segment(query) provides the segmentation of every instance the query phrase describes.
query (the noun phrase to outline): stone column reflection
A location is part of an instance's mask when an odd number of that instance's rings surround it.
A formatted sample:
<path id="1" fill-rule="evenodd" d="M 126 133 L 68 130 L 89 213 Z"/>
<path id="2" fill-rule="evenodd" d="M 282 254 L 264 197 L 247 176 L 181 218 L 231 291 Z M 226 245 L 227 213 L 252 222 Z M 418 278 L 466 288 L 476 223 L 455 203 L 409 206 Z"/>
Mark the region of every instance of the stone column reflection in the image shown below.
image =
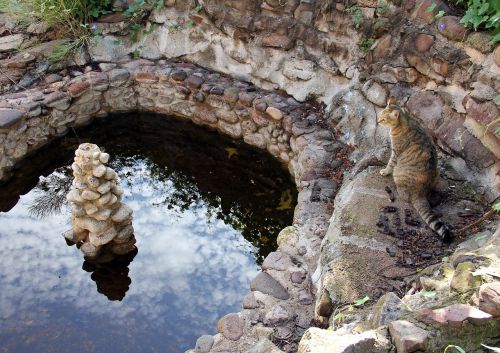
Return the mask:
<path id="1" fill-rule="evenodd" d="M 84 261 L 82 268 L 85 271 L 91 273 L 91 279 L 96 282 L 97 290 L 100 293 L 106 296 L 110 301 L 121 301 L 125 296 L 132 282 L 128 275 L 129 271 L 128 267 L 138 252 L 136 248 L 135 250 L 125 255 L 115 257 L 114 259 L 108 262 Z"/>

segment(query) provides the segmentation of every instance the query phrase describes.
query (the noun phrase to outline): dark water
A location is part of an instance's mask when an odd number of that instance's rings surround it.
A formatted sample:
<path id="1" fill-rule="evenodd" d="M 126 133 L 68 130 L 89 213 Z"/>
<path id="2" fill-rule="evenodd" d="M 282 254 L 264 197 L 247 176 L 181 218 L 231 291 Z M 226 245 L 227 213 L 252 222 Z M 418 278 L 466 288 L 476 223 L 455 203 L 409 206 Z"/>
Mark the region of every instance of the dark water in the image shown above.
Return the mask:
<path id="1" fill-rule="evenodd" d="M 108 117 L 103 121 L 81 129 L 58 141 L 29 159 L 11 182 L 0 186 L 0 317 L 0 352 L 182 352 L 193 346 L 197 337 L 206 333 L 215 334 L 217 319 L 226 313 L 239 310 L 244 295 L 264 256 L 275 248 L 275 238 L 280 229 L 291 223 L 296 196 L 294 187 L 287 174 L 276 161 L 265 154 L 188 123 L 164 117 L 137 114 Z M 81 141 L 95 143 L 108 152 L 125 190 L 124 202 L 133 208 L 138 252 L 106 264 L 86 263 L 76 246 L 68 246 L 61 234 L 69 228 L 70 213 L 64 197 L 72 180 L 69 166 L 75 149 Z"/>

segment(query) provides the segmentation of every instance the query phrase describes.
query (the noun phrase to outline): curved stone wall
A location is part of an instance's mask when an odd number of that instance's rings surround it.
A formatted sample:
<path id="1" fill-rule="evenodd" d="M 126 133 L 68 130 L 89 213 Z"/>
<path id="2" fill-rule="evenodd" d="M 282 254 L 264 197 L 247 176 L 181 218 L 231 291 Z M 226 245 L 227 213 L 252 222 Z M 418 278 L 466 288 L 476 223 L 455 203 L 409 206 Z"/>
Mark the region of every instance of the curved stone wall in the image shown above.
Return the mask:
<path id="1" fill-rule="evenodd" d="M 323 124 L 323 113 L 321 105 L 314 103 L 300 103 L 286 95 L 260 89 L 249 83 L 232 79 L 224 75 L 206 70 L 189 63 L 161 61 L 136 60 L 118 65 L 112 64 L 99 65 L 102 70 L 93 70 L 69 80 L 43 85 L 23 92 L 3 96 L 0 112 L 0 140 L 2 153 L 0 157 L 0 175 L 4 181 L 11 175 L 17 163 L 58 136 L 64 135 L 69 129 L 91 123 L 95 119 L 103 119 L 111 113 L 130 111 L 152 112 L 191 120 L 195 123 L 213 128 L 235 139 L 242 139 L 248 144 L 266 150 L 288 167 L 297 185 L 299 193 L 293 225 L 283 230 L 278 239 L 279 249 L 265 259 L 262 268 L 265 272 L 260 273 L 251 284 L 251 291 L 245 299 L 242 312 L 224 317 L 219 324 L 219 334 L 214 347 L 231 351 L 243 351 L 255 344 L 265 329 L 262 323 L 281 328 L 283 338 L 293 335 L 287 350 L 293 351 L 305 328 L 310 326 L 314 310 L 314 292 L 310 276 L 316 268 L 321 242 L 326 230 L 332 209 L 332 201 L 348 163 L 344 156 L 350 149 L 336 140 L 334 132 Z"/>

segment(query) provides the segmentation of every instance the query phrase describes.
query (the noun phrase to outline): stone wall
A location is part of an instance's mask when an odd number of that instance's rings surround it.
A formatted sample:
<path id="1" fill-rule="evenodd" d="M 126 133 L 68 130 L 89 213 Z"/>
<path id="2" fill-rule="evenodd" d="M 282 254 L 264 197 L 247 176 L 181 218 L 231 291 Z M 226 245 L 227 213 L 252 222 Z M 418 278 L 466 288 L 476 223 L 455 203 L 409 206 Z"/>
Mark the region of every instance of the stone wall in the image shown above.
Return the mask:
<path id="1" fill-rule="evenodd" d="M 465 169 L 470 169 L 476 178 L 496 189 L 489 196 L 500 193 L 499 171 L 500 137 L 496 132 L 499 102 L 495 97 L 500 88 L 500 49 L 489 42 L 491 37 L 486 33 L 466 31 L 454 16 L 446 16 L 438 20 L 433 16 L 440 8 L 450 15 L 451 11 L 442 1 L 357 1 L 350 2 L 363 15 L 357 29 L 353 13 L 342 1 L 262 1 L 232 1 L 201 0 L 204 11 L 194 13 L 194 3 L 169 1 L 164 9 L 153 11 L 148 22 L 154 29 L 144 33 L 138 43 L 131 43 L 125 38 L 122 45 L 114 44 L 124 31 L 108 23 L 99 23 L 106 35 L 90 49 L 90 57 L 97 61 L 117 61 L 135 50 L 144 58 L 179 57 L 251 82 L 266 89 L 281 89 L 300 101 L 314 99 L 327 104 L 329 123 L 339 129 L 343 140 L 363 151 L 387 142 L 384 132 L 376 127 L 375 117 L 385 104 L 388 96 L 393 95 L 413 114 L 423 121 L 433 133 L 444 151 L 464 161 Z M 432 13 L 426 11 L 432 2 L 438 5 Z M 193 28 L 185 25 L 194 18 Z M 358 136 L 361 129 L 364 136 Z"/>
<path id="2" fill-rule="evenodd" d="M 335 218 L 346 213 L 353 198 L 376 196 L 378 202 L 387 202 L 381 179 L 361 197 L 348 189 L 367 173 L 374 173 L 373 166 L 385 163 L 388 144 L 387 131 L 376 125 L 376 116 L 385 105 L 389 95 L 395 95 L 402 106 L 422 121 L 433 134 L 440 148 L 441 173 L 454 182 L 471 182 L 479 196 L 491 200 L 500 193 L 500 139 L 497 132 L 500 101 L 495 100 L 500 87 L 500 49 L 490 44 L 488 34 L 466 31 L 441 0 L 392 1 L 372 0 L 343 1 L 287 0 L 200 0 L 204 10 L 196 13 L 194 1 L 167 0 L 164 8 L 150 12 L 138 42 L 131 42 L 126 17 L 101 18 L 96 24 L 102 34 L 90 47 L 88 53 L 81 52 L 72 61 L 56 64 L 41 64 L 55 41 L 38 44 L 0 61 L 0 68 L 7 70 L 28 89 L 2 96 L 0 100 L 0 180 L 8 177 L 18 161 L 69 129 L 120 111 L 144 111 L 177 116 L 214 129 L 267 151 L 288 166 L 300 192 L 293 226 L 284 230 L 278 238 L 279 250 L 269 255 L 243 303 L 243 311 L 221 318 L 216 337 L 203 337 L 197 344 L 196 352 L 243 352 L 278 351 L 270 340 L 286 351 L 296 351 L 297 342 L 314 315 L 314 307 L 328 318 L 335 298 L 351 300 L 370 287 L 381 284 L 400 285 L 402 281 L 387 281 L 380 272 L 374 280 L 366 282 L 363 274 L 353 280 L 348 293 L 329 293 L 338 283 L 332 274 L 335 270 L 370 271 L 373 261 L 380 257 L 390 265 L 394 261 L 385 246 L 396 241 L 373 232 L 359 240 Z M 15 33 L 0 40 L 0 52 L 33 43 L 33 35 Z M 351 148 L 350 161 L 356 165 L 338 198 L 339 206 L 326 237 L 335 196 L 349 163 L 343 159 Z M 361 248 L 368 262 L 349 262 L 357 253 L 355 248 Z M 358 231 L 363 224 L 347 217 L 348 225 Z M 445 211 L 459 201 L 468 208 L 472 204 L 451 199 Z M 67 68 L 75 64 L 88 66 L 82 71 Z M 434 16 L 440 9 L 448 15 L 437 20 Z M 310 277 L 317 268 L 315 288 Z M 426 11 L 433 2 L 438 4 L 433 12 Z M 41 82 L 36 72 L 47 73 Z M 144 58 L 131 61 L 131 56 Z"/>
<path id="3" fill-rule="evenodd" d="M 243 351 L 256 344 L 263 334 L 288 342 L 288 336 L 293 335 L 294 339 L 287 343 L 286 351 L 294 351 L 303 331 L 309 326 L 314 315 L 314 292 L 310 277 L 316 267 L 321 241 L 325 233 L 332 208 L 332 201 L 348 163 L 345 156 L 349 148 L 335 139 L 334 132 L 323 123 L 324 114 L 321 105 L 316 103 L 300 103 L 288 95 L 262 90 L 253 85 L 188 63 L 162 60 L 152 61 L 141 59 L 119 64 L 103 63 L 96 69 L 66 80 L 60 75 L 50 78 L 51 83 L 39 84 L 36 88 L 2 96 L 0 112 L 0 138 L 1 148 L 0 171 L 1 179 L 6 180 L 15 172 L 16 164 L 52 140 L 67 133 L 69 129 L 91 123 L 95 119 L 104 119 L 111 113 L 130 111 L 154 112 L 163 115 L 172 115 L 214 129 L 235 139 L 241 139 L 253 146 L 264 149 L 287 166 L 295 180 L 299 193 L 293 225 L 283 230 L 278 240 L 279 248 L 265 259 L 262 272 L 252 281 L 251 291 L 243 303 L 244 310 L 221 319 L 219 326 L 220 334 L 215 337 L 214 350 Z M 270 326 L 276 330 L 265 331 Z"/>

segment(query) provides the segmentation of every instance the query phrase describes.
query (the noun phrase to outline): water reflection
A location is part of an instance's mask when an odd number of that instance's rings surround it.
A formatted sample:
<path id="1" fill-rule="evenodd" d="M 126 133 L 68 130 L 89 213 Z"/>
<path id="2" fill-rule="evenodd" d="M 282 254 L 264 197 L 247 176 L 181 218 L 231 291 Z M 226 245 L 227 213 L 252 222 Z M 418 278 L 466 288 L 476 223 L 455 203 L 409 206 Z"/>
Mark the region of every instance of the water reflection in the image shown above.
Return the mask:
<path id="1" fill-rule="evenodd" d="M 129 276 L 129 269 L 128 267 L 137 254 L 137 248 L 134 251 L 126 255 L 115 257 L 109 261 L 103 262 L 90 261 L 85 260 L 82 267 L 84 271 L 91 273 L 91 279 L 96 283 L 98 292 L 106 296 L 110 300 L 115 300 L 120 301 L 124 298 L 126 293 L 129 289 L 129 287 L 132 282 Z"/>
<path id="2" fill-rule="evenodd" d="M 0 214 L 0 338 L 3 352 L 181 352 L 192 346 L 199 334 L 214 333 L 217 319 L 228 312 L 238 310 L 250 280 L 258 270 L 257 262 L 271 249 L 276 233 L 284 226 L 291 223 L 292 203 L 287 206 L 288 194 L 295 196 L 284 172 L 271 160 L 232 142 L 211 134 L 199 133 L 183 123 L 144 116 L 130 116 L 115 121 L 104 130 L 100 126 L 78 132 L 78 137 L 68 138 L 39 154 L 8 184 L 0 187 L 0 209 L 9 212 Z M 133 208 L 138 252 L 129 258 L 123 258 L 107 263 L 82 263 L 81 253 L 74 247 L 65 247 L 61 233 L 68 229 L 70 212 L 62 197 L 72 177 L 66 167 L 72 159 L 73 149 L 80 142 L 90 139 L 107 150 L 115 158 L 112 166 L 127 185 L 124 201 Z M 129 131 L 135 131 L 138 135 L 131 138 Z M 37 185 L 39 173 L 45 175 Z"/>

